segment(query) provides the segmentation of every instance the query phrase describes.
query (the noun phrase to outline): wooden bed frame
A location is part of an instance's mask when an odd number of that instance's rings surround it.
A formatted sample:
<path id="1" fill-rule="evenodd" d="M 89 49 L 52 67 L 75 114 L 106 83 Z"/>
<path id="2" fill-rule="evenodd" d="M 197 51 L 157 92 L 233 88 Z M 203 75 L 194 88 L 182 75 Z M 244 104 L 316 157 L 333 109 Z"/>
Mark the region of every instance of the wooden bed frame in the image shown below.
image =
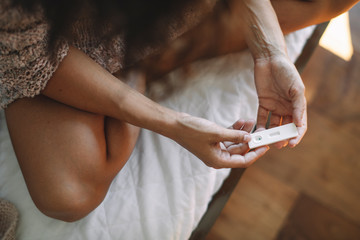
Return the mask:
<path id="1" fill-rule="evenodd" d="M 201 219 L 197 227 L 195 228 L 190 237 L 189 240 L 200 240 L 205 238 L 214 224 L 224 207 L 227 202 L 245 170 L 246 169 L 231 169 L 229 176 L 225 179 L 221 187 L 218 191 L 213 197 L 208 206 L 207 210 Z M 318 45 L 320 39 L 327 27 L 330 22 L 326 22 L 321 24 L 317 25 L 312 34 L 309 38 L 305 44 L 301 53 L 297 59 L 295 65 L 301 74 L 307 63 Z"/>

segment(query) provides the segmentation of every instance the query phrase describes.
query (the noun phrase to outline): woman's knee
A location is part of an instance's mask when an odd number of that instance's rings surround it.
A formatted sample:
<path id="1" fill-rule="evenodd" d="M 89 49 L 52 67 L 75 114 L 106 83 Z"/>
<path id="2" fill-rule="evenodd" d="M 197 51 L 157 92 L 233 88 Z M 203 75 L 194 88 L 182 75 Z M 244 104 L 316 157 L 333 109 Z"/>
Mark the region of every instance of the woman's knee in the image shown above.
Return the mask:
<path id="1" fill-rule="evenodd" d="M 41 96 L 31 99 L 20 99 L 7 108 L 6 115 L 9 130 L 16 155 L 29 191 L 35 204 L 42 212 L 51 217 L 67 221 L 75 221 L 85 216 L 99 205 L 105 196 L 107 189 L 116 173 L 109 175 L 108 171 L 110 170 L 107 157 L 107 143 L 104 132 L 104 117 L 74 109 Z"/>
<path id="2" fill-rule="evenodd" d="M 77 180 L 70 180 L 60 184 L 54 185 L 49 189 L 49 188 L 45 191 L 30 192 L 33 200 L 38 209 L 44 214 L 49 217 L 68 222 L 73 222 L 82 219 L 100 205 L 106 194 L 108 188 L 108 184 L 95 184 L 95 183 Z"/>

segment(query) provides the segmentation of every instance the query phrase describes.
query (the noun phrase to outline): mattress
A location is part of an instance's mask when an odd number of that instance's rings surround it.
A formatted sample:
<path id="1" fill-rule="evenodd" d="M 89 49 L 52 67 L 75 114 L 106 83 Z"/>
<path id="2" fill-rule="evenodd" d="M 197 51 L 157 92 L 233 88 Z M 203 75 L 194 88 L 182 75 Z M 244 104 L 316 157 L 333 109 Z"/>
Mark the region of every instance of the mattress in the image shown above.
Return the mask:
<path id="1" fill-rule="evenodd" d="M 147 130 L 142 130 L 135 148 L 130 158 L 124 167 L 114 179 L 104 200 L 93 212 L 83 219 L 72 223 L 68 223 L 49 218 L 40 213 L 31 200 L 10 142 L 3 110 L 0 112 L 0 198 L 5 198 L 16 206 L 20 214 L 17 232 L 17 239 L 87 240 L 140 239 L 188 239 L 204 213 L 214 193 L 220 188 L 223 181 L 229 173 L 229 169 L 216 170 L 208 167 L 193 155 L 173 141 L 167 138 Z M 222 126 L 229 126 L 238 119 L 255 119 L 258 104 L 253 77 L 253 61 L 248 51 L 207 60 L 195 62 L 186 74 L 181 70 L 176 70 L 167 76 L 169 83 L 175 84 L 177 91 L 158 102 L 164 106 L 210 120 Z M 294 60 L 302 49 L 304 43 L 314 29 L 310 27 L 286 36 L 289 56 Z"/>

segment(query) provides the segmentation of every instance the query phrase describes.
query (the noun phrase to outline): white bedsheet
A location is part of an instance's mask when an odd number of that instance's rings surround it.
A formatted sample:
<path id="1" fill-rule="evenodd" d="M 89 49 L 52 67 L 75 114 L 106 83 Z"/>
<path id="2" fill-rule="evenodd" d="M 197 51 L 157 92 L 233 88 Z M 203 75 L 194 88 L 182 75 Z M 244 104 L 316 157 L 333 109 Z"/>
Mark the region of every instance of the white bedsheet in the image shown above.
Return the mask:
<path id="1" fill-rule="evenodd" d="M 201 161 L 172 141 L 166 138 L 143 129 L 132 156 L 113 182 L 103 203 L 87 217 L 75 223 L 66 223 L 46 217 L 37 210 L 30 197 L 10 143 L 3 111 L 0 111 L 0 197 L 8 200 L 15 204 L 20 213 L 20 220 L 17 232 L 18 239 L 86 240 L 135 239 L 157 239 L 161 240 L 180 239 L 187 239 L 203 215 L 212 196 L 219 188 L 229 172 L 229 169 L 215 170 L 204 165 Z M 193 64 L 191 78 L 182 85 L 177 92 L 161 102 L 165 106 L 211 120 L 222 126 L 229 126 L 239 118 L 250 119 L 256 119 L 257 99 L 253 81 L 252 59 L 248 51 Z M 306 39 L 312 31 L 312 27 L 287 36 L 289 56 L 294 60 L 299 53 Z M 170 74 L 171 79 L 182 79 L 184 75 L 176 71 Z"/>

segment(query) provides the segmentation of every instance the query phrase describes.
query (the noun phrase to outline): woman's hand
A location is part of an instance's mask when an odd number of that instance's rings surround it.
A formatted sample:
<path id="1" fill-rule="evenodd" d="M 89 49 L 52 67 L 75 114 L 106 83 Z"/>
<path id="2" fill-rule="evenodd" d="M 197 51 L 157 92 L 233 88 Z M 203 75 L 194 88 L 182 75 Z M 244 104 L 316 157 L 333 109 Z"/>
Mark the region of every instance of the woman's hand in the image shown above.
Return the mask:
<path id="1" fill-rule="evenodd" d="M 270 127 L 274 127 L 292 122 L 294 122 L 298 129 L 299 136 L 289 141 L 283 141 L 274 145 L 279 148 L 280 148 L 289 144 L 290 148 L 296 146 L 300 141 L 304 135 L 307 129 L 307 123 L 306 100 L 304 95 L 305 89 L 300 76 L 294 65 L 285 54 L 278 54 L 267 58 L 255 60 L 255 82 L 259 100 L 259 104 L 257 125 L 258 129 L 265 129 L 265 124 L 266 124 L 269 112 L 271 112 Z"/>
<path id="2" fill-rule="evenodd" d="M 200 159 L 208 166 L 218 169 L 219 168 L 243 168 L 249 166 L 263 155 L 270 148 L 266 147 L 262 147 L 250 152 L 247 144 L 251 138 L 249 134 L 254 124 L 254 121 L 248 121 L 240 120 L 234 123 L 232 127 L 228 129 L 219 126 L 214 123 L 201 118 L 195 117 L 181 113 L 178 122 L 178 129 L 174 135 L 173 139 Z"/>

